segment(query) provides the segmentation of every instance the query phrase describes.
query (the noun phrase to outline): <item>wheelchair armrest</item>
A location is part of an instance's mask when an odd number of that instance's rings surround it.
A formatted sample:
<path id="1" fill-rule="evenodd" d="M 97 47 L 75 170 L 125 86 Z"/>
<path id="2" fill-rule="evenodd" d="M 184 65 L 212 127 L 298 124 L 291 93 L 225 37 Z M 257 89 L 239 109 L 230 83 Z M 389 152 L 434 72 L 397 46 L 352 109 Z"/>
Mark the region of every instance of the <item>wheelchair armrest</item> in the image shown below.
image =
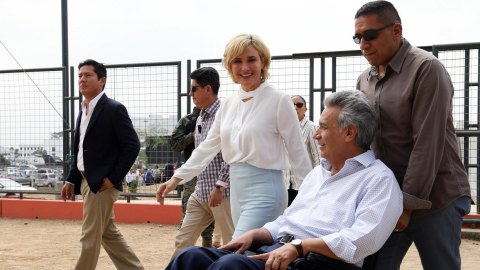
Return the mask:
<path id="1" fill-rule="evenodd" d="M 361 270 L 363 269 L 353 264 L 351 264 L 338 260 L 334 259 L 318 253 L 309 252 L 305 257 L 305 261 L 310 265 L 317 265 L 321 267 L 321 269 L 334 270 Z"/>

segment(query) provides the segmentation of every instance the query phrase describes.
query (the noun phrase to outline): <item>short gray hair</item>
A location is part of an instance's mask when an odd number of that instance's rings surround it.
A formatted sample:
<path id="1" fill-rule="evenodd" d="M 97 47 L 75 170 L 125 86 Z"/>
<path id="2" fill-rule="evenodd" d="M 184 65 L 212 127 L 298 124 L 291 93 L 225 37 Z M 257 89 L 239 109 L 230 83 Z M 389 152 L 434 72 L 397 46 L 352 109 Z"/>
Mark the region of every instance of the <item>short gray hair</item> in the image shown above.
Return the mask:
<path id="1" fill-rule="evenodd" d="M 324 107 L 339 107 L 341 110 L 337 120 L 341 132 L 347 127 L 351 125 L 355 126 L 358 131 L 356 138 L 356 144 L 363 149 L 368 149 L 376 134 L 378 125 L 378 118 L 374 109 L 367 98 L 362 92 L 356 90 L 354 91 L 345 91 L 333 93 L 325 98 L 324 103 Z"/>

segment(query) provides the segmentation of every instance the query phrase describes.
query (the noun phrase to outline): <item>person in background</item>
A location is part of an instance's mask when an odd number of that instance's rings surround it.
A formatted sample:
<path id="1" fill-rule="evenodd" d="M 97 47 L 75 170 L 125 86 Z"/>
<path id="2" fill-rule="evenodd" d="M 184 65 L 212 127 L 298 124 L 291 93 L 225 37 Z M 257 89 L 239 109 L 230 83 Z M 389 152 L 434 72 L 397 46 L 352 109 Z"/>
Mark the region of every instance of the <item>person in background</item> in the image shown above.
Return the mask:
<path id="1" fill-rule="evenodd" d="M 380 118 L 380 129 L 371 146 L 377 158 L 383 161 L 395 174 L 397 181 L 405 194 L 432 202 L 427 209 L 416 209 L 404 204 L 404 211 L 389 239 L 378 253 L 376 269 L 399 269 L 405 255 L 413 242 L 418 250 L 424 269 L 447 270 L 461 269 L 461 260 L 459 250 L 461 238 L 462 217 L 470 212 L 470 187 L 465 168 L 458 154 L 458 148 L 452 116 L 454 89 L 448 72 L 439 60 L 430 53 L 411 45 L 403 36 L 403 28 L 401 19 L 393 4 L 387 1 L 373 1 L 365 4 L 357 11 L 354 22 L 355 30 L 354 41 L 359 45 L 363 55 L 371 65 L 358 78 L 357 89 L 366 94 Z"/>
<path id="2" fill-rule="evenodd" d="M 205 140 L 193 152 L 190 158 L 165 185 L 161 185 L 157 193 L 157 200 L 162 203 L 167 194 L 181 184 L 202 172 L 221 150 L 226 163 L 230 164 L 232 218 L 235 226 L 234 238 L 254 228 L 258 228 L 280 216 L 287 207 L 287 191 L 283 182 L 282 170 L 287 169 L 286 159 L 288 158 L 295 175 L 301 182 L 312 168 L 305 145 L 302 141 L 300 126 L 290 96 L 279 91 L 266 80 L 270 78 L 269 69 L 271 58 L 269 50 L 257 35 L 243 34 L 235 36 L 227 45 L 222 63 L 235 83 L 240 84 L 238 92 L 227 97 L 218 111 L 216 119 Z"/>
<path id="3" fill-rule="evenodd" d="M 152 174 L 148 169 L 146 166 L 144 176 L 144 181 L 145 185 L 152 185 L 153 183 L 153 179 Z"/>
<path id="4" fill-rule="evenodd" d="M 155 166 L 155 170 L 153 176 L 154 174 L 155 182 L 156 183 L 160 183 L 161 181 L 161 173 L 158 166 L 159 165 Z"/>
<path id="5" fill-rule="evenodd" d="M 138 186 L 144 186 L 146 182 L 145 178 L 145 174 L 144 169 L 140 169 L 139 174 L 137 178 L 138 184 Z"/>
<path id="6" fill-rule="evenodd" d="M 165 180 L 164 180 L 165 182 L 168 178 L 169 179 L 173 176 L 174 172 L 174 167 L 170 160 L 169 159 L 165 165 L 164 170 L 164 174 Z"/>
<path id="7" fill-rule="evenodd" d="M 125 178 L 127 186 L 130 187 L 130 183 L 134 180 L 137 180 L 138 178 L 137 174 L 135 173 L 133 169 L 131 169 L 127 174 Z"/>
<path id="8" fill-rule="evenodd" d="M 318 142 L 313 138 L 316 128 L 315 124 L 306 117 L 307 108 L 305 99 L 301 95 L 296 95 L 291 98 L 297 114 L 300 124 L 302 135 L 302 142 L 306 145 L 310 160 L 313 168 L 320 165 L 320 152 Z M 283 172 L 285 184 L 287 185 L 288 191 L 288 205 L 291 205 L 297 194 L 302 182 L 297 179 L 290 168 L 289 170 L 284 170 Z"/>
<path id="9" fill-rule="evenodd" d="M 200 113 L 201 109 L 196 105 L 191 113 L 181 118 L 177 123 L 171 136 L 170 145 L 173 152 L 183 152 L 184 159 L 187 161 L 191 155 L 192 152 L 195 148 L 195 132 L 197 119 Z M 188 201 L 192 193 L 194 193 L 197 181 L 197 175 L 193 179 L 183 184 L 182 203 L 182 217 L 178 226 L 179 230 L 183 223 L 186 214 Z M 203 247 L 211 247 L 213 243 L 214 221 L 201 233 Z M 194 103 L 197 102 L 195 98 Z"/>

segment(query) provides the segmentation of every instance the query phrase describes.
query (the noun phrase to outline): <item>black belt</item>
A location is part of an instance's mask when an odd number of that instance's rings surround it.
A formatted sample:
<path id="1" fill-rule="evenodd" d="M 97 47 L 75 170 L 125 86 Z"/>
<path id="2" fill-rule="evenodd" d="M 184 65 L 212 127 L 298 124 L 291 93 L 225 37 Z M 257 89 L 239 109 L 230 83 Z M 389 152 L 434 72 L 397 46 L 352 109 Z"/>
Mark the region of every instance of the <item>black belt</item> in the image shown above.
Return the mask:
<path id="1" fill-rule="evenodd" d="M 294 236 L 289 234 L 286 235 L 277 239 L 277 242 L 280 243 L 285 244 L 290 243 L 293 239 L 294 241 Z"/>

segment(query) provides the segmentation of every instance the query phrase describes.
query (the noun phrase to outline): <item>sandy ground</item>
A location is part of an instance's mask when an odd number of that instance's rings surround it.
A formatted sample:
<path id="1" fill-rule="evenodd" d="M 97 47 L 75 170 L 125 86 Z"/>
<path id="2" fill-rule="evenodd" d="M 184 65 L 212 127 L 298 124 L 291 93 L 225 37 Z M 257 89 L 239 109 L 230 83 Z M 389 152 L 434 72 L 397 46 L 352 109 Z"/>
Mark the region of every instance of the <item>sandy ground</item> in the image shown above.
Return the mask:
<path id="1" fill-rule="evenodd" d="M 75 220 L 53 220 L 0 218 L 0 270 L 27 270 L 31 269 L 38 270 L 47 269 L 51 270 L 60 269 L 72 269 L 80 252 L 81 247 L 79 241 L 81 230 L 81 221 Z M 147 270 L 152 269 L 164 269 L 167 265 L 173 249 L 174 238 L 177 230 L 176 226 L 153 224 L 135 224 L 115 223 L 119 228 Z M 480 264 L 480 242 L 464 239 L 461 246 L 461 252 L 463 264 L 462 269 L 477 269 Z M 413 245 L 402 264 L 402 269 L 422 269 L 418 253 Z M 97 268 L 103 270 L 112 270 L 116 269 L 106 253 L 102 248 Z M 200 245 L 200 240 L 196 243 Z"/>

